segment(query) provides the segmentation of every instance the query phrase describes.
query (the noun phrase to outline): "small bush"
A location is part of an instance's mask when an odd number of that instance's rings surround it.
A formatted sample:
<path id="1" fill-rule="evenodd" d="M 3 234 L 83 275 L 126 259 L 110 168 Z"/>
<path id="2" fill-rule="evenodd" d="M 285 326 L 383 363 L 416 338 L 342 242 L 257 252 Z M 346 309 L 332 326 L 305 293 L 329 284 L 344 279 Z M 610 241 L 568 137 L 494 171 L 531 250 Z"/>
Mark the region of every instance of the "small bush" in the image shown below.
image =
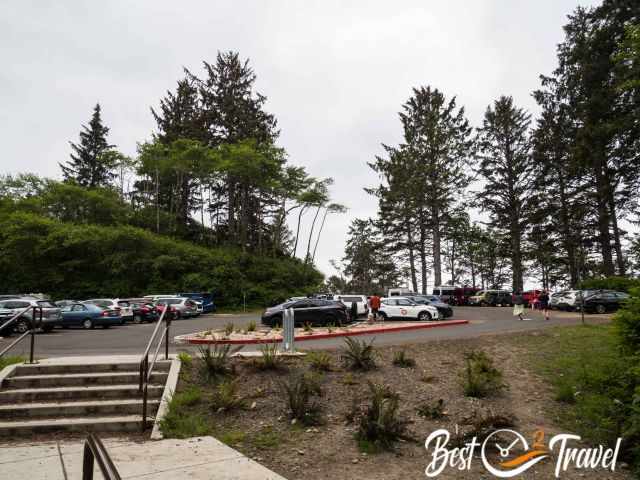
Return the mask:
<path id="1" fill-rule="evenodd" d="M 452 445 L 459 447 L 463 446 L 476 437 L 480 443 L 484 442 L 487 436 L 500 429 L 509 428 L 515 426 L 515 419 L 512 415 L 496 414 L 490 411 L 486 414 L 482 414 L 476 410 L 467 418 L 462 420 L 461 424 L 469 427 L 458 430 L 458 434 L 452 437 Z"/>
<path id="2" fill-rule="evenodd" d="M 369 344 L 364 341 L 359 341 L 350 337 L 346 337 L 344 341 L 345 347 L 341 356 L 344 363 L 350 368 L 354 370 L 359 370 L 366 371 L 376 368 L 375 359 L 375 351 L 373 347 L 373 338 Z"/>
<path id="3" fill-rule="evenodd" d="M 289 377 L 287 382 L 282 383 L 282 390 L 289 412 L 291 418 L 305 425 L 316 425 L 320 423 L 320 407 L 318 403 L 312 400 L 312 396 L 318 396 L 322 393 L 317 379 L 309 375 L 297 373 Z"/>
<path id="4" fill-rule="evenodd" d="M 160 423 L 160 428 L 164 436 L 170 438 L 186 438 L 209 435 L 210 429 L 206 417 L 199 414 L 194 414 L 185 412 L 185 406 L 192 405 L 200 400 L 200 396 L 193 392 L 182 392 L 175 395 L 169 403 L 168 410 L 166 414 Z"/>
<path id="5" fill-rule="evenodd" d="M 241 431 L 235 430 L 229 430 L 219 435 L 219 440 L 226 444 L 230 446 L 234 446 L 244 441 L 246 437 L 246 433 Z"/>
<path id="6" fill-rule="evenodd" d="M 309 334 L 313 333 L 313 329 L 311 324 L 309 322 L 305 322 L 303 326 L 303 330 L 305 334 Z"/>
<path id="7" fill-rule="evenodd" d="M 278 354 L 278 346 L 275 342 L 271 344 L 266 344 L 260 347 L 261 356 L 254 359 L 253 364 L 254 367 L 260 370 L 278 370 L 284 368 L 284 357 Z"/>
<path id="8" fill-rule="evenodd" d="M 393 358 L 393 365 L 398 367 L 405 368 L 410 368 L 414 367 L 416 363 L 413 358 L 408 357 L 405 350 L 395 351 Z"/>
<path id="9" fill-rule="evenodd" d="M 260 449 L 269 449 L 277 447 L 282 443 L 282 437 L 280 433 L 269 426 L 265 427 L 252 438 L 251 439 L 251 443 L 255 448 Z"/>
<path id="10" fill-rule="evenodd" d="M 178 358 L 181 363 L 182 366 L 186 368 L 190 368 L 192 365 L 192 357 L 189 353 L 183 352 L 178 353 Z"/>
<path id="11" fill-rule="evenodd" d="M 255 320 L 251 320 L 247 328 L 247 332 L 255 332 L 257 328 L 257 325 Z"/>
<path id="12" fill-rule="evenodd" d="M 239 386 L 237 378 L 236 380 L 227 380 L 218 384 L 214 393 L 212 403 L 211 405 L 212 409 L 219 411 L 229 411 L 246 407 L 245 406 L 245 399 L 238 395 Z"/>
<path id="13" fill-rule="evenodd" d="M 399 396 L 394 393 L 390 396 L 388 388 L 369 382 L 369 402 L 357 416 L 358 429 L 356 435 L 360 447 L 366 444 L 368 448 L 375 447 L 383 449 L 392 449 L 395 442 L 401 439 L 406 440 L 413 440 L 407 433 L 408 420 L 400 417 L 398 412 L 399 404 Z"/>
<path id="14" fill-rule="evenodd" d="M 6 367 L 13 364 L 20 363 L 24 363 L 26 359 L 24 357 L 20 356 L 9 356 L 5 357 L 1 357 L 0 360 L 0 371 L 2 370 Z"/>
<path id="15" fill-rule="evenodd" d="M 576 404 L 576 391 L 574 387 L 567 381 L 563 381 L 556 384 L 555 398 L 557 401 L 569 404 Z"/>
<path id="16" fill-rule="evenodd" d="M 352 373 L 349 372 L 345 374 L 342 380 L 342 383 L 345 385 L 355 385 L 359 383 L 355 380 L 355 379 Z"/>
<path id="17" fill-rule="evenodd" d="M 224 330 L 225 337 L 229 337 L 234 331 L 235 327 L 233 323 L 230 322 L 226 324 Z"/>
<path id="18" fill-rule="evenodd" d="M 233 348 L 229 345 L 214 344 L 213 350 L 208 344 L 206 347 L 200 346 L 199 348 L 200 358 L 202 363 L 201 368 L 203 375 L 210 380 L 222 375 L 227 375 L 231 373 L 229 362 L 231 355 L 241 350 L 242 346 Z"/>
<path id="19" fill-rule="evenodd" d="M 320 351 L 315 351 L 308 353 L 307 358 L 312 368 L 318 371 L 332 371 L 333 369 L 332 356 L 326 352 Z"/>
<path id="20" fill-rule="evenodd" d="M 614 317 L 614 325 L 618 336 L 623 347 L 630 353 L 632 353 L 640 351 L 640 287 L 631 290 L 631 298 L 624 304 L 623 308 L 616 313 Z"/>
<path id="21" fill-rule="evenodd" d="M 202 391 L 197 386 L 192 386 L 187 389 L 183 392 L 175 393 L 171 401 L 175 407 L 193 406 L 197 404 L 201 401 L 202 397 Z"/>
<path id="22" fill-rule="evenodd" d="M 435 404 L 423 403 L 416 409 L 419 416 L 428 419 L 437 419 L 441 418 L 446 415 L 444 407 L 444 399 L 439 399 Z"/>
<path id="23" fill-rule="evenodd" d="M 494 367 L 493 362 L 487 354 L 481 351 L 474 351 L 465 355 L 465 367 L 461 375 L 462 384 L 465 396 L 481 398 L 497 392 L 504 388 L 504 384 L 502 381 L 502 374 L 498 369 Z"/>

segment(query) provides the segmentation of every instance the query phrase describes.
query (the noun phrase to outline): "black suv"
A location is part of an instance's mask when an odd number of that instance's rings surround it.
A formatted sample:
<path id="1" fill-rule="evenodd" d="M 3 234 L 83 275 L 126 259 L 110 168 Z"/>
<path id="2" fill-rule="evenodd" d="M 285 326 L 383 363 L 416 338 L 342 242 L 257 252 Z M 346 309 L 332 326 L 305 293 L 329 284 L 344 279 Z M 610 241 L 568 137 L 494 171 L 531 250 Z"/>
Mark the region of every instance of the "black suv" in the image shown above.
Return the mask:
<path id="1" fill-rule="evenodd" d="M 349 315 L 347 307 L 342 302 L 338 301 L 310 298 L 306 298 L 283 303 L 267 309 L 262 316 L 262 324 L 272 327 L 276 325 L 282 326 L 284 309 L 293 308 L 294 312 L 295 326 L 302 326 L 306 323 L 317 326 L 322 326 L 332 324 L 337 326 L 349 322 Z"/>

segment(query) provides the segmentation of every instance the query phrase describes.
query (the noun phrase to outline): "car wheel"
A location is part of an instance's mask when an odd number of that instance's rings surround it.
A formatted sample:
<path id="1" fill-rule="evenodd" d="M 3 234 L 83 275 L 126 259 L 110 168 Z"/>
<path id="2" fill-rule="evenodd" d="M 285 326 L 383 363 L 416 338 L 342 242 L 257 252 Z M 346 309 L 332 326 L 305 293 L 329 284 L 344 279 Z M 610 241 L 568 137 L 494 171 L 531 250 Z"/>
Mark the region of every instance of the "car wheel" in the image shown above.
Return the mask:
<path id="1" fill-rule="evenodd" d="M 387 321 L 389 318 L 386 312 L 378 312 L 378 316 L 382 318 L 383 321 Z"/>
<path id="2" fill-rule="evenodd" d="M 50 333 L 53 329 L 55 327 L 51 326 L 46 326 L 41 328 L 44 333 Z"/>
<path id="3" fill-rule="evenodd" d="M 176 311 L 174 315 L 174 318 L 177 320 L 181 319 L 181 313 L 180 311 Z"/>
<path id="4" fill-rule="evenodd" d="M 480 302 L 479 306 L 484 307 L 490 306 L 485 302 L 483 301 L 481 302 Z"/>
<path id="5" fill-rule="evenodd" d="M 418 320 L 421 321 L 428 321 L 432 320 L 431 314 L 429 312 L 425 311 L 418 313 Z"/>
<path id="6" fill-rule="evenodd" d="M 336 326 L 340 323 L 342 323 L 332 314 L 327 314 L 323 319 L 323 326 L 326 326 L 331 325 Z"/>
<path id="7" fill-rule="evenodd" d="M 605 305 L 599 304 L 596 307 L 596 312 L 600 314 L 602 314 L 606 313 L 606 309 Z"/>
<path id="8" fill-rule="evenodd" d="M 83 321 L 82 325 L 84 329 L 93 329 L 93 323 L 91 319 L 88 318 Z"/>
<path id="9" fill-rule="evenodd" d="M 133 319 L 133 323 L 138 324 L 142 323 L 143 319 L 142 320 L 142 316 L 138 315 L 134 315 Z"/>
<path id="10" fill-rule="evenodd" d="M 25 319 L 20 319 L 16 324 L 14 328 L 14 329 L 17 333 L 22 334 L 28 331 L 29 329 L 29 322 Z"/>

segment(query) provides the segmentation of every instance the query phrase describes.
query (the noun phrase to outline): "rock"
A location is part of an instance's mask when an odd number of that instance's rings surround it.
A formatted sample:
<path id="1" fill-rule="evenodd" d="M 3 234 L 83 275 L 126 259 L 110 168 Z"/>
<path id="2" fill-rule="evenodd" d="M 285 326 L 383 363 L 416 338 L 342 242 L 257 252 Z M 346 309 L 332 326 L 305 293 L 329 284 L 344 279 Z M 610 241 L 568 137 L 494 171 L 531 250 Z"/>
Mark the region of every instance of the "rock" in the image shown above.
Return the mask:
<path id="1" fill-rule="evenodd" d="M 356 458 L 354 458 L 352 461 L 353 464 L 356 464 L 360 461 Z"/>
<path id="2" fill-rule="evenodd" d="M 301 449 L 297 450 L 297 453 L 300 455 L 304 455 L 305 453 L 305 451 L 303 450 L 299 450 Z"/>
<path id="3" fill-rule="evenodd" d="M 255 401 L 251 404 L 250 409 L 255 409 L 257 405 L 257 404 Z"/>
<path id="4" fill-rule="evenodd" d="M 292 424 L 290 425 L 295 425 L 297 423 L 297 419 L 293 418 L 295 419 L 292 419 L 290 423 Z"/>

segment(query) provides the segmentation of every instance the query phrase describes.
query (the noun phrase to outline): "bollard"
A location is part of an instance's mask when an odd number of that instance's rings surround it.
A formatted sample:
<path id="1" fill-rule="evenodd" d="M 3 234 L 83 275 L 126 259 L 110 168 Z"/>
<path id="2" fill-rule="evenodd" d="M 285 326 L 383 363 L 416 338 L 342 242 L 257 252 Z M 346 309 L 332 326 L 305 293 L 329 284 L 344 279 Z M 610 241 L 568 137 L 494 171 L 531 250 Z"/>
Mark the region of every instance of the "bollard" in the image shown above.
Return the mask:
<path id="1" fill-rule="evenodd" d="M 283 351 L 291 353 L 295 351 L 294 342 L 294 337 L 295 317 L 293 308 L 289 308 L 284 311 L 283 316 Z"/>

